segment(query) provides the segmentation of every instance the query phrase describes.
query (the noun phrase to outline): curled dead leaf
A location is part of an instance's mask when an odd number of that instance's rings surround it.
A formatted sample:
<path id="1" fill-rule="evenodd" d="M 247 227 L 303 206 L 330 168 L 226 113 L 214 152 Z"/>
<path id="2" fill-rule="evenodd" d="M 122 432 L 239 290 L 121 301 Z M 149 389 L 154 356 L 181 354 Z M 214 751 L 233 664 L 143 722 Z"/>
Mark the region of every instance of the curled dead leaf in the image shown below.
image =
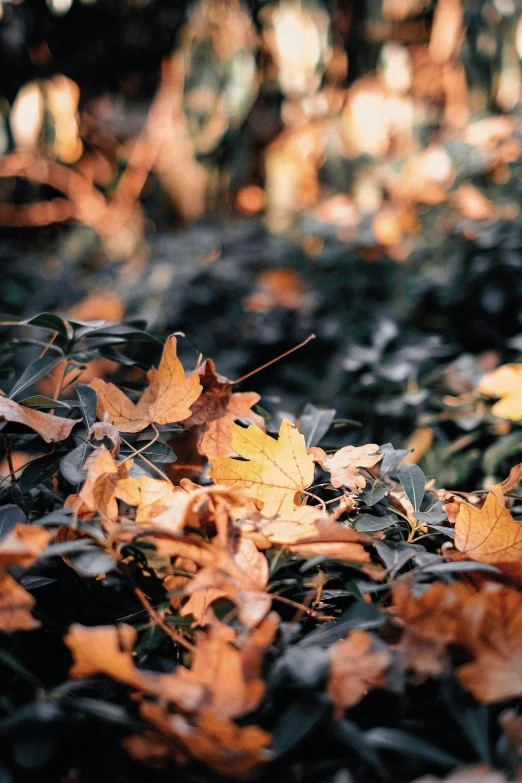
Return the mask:
<path id="1" fill-rule="evenodd" d="M 3 420 L 24 425 L 36 432 L 44 441 L 48 443 L 61 441 L 68 437 L 72 429 L 81 419 L 68 419 L 39 411 L 32 408 L 27 408 L 6 397 L 0 397 L 0 420 Z"/>
<path id="2" fill-rule="evenodd" d="M 315 461 L 319 463 L 326 471 L 330 472 L 332 485 L 337 488 L 344 486 L 356 493 L 366 485 L 366 479 L 358 473 L 359 467 L 370 468 L 382 459 L 382 454 L 376 454 L 379 447 L 375 444 L 368 444 L 361 447 L 345 446 L 329 457 L 320 447 L 312 447 L 309 451 Z"/>
<path id="3" fill-rule="evenodd" d="M 120 464 L 116 462 L 106 447 L 104 446 L 91 453 L 84 464 L 84 468 L 87 472 L 87 478 L 80 491 L 79 496 L 81 503 L 80 512 L 98 513 L 110 521 L 116 520 L 118 516 L 118 509 L 117 498 L 133 506 L 138 506 L 141 498 L 138 481 L 129 475 L 128 471 L 132 466 L 132 459 Z"/>

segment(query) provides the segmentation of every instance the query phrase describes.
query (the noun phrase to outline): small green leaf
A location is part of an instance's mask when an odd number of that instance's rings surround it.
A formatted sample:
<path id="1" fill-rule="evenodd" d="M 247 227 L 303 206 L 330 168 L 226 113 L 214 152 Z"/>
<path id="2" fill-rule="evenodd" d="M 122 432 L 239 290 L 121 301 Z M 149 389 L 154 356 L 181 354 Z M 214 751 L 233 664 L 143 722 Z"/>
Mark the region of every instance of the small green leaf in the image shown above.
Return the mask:
<path id="1" fill-rule="evenodd" d="M 22 374 L 11 390 L 9 396 L 12 399 L 23 390 L 34 383 L 38 380 L 46 375 L 57 365 L 64 360 L 59 356 L 48 354 L 31 363 Z"/>
<path id="2" fill-rule="evenodd" d="M 361 495 L 361 498 L 367 506 L 373 506 L 383 498 L 387 494 L 388 488 L 386 484 L 379 480 L 371 480 L 367 479 L 367 487 Z"/>
<path id="3" fill-rule="evenodd" d="M 383 530 L 390 527 L 398 522 L 397 518 L 394 519 L 388 516 L 379 517 L 368 514 L 363 514 L 355 520 L 354 525 L 355 529 L 360 532 L 374 532 Z"/>
<path id="4" fill-rule="evenodd" d="M 416 512 L 418 511 L 422 502 L 424 496 L 426 480 L 424 473 L 418 465 L 414 464 L 407 464 L 398 466 L 398 476 L 403 486 L 406 493 Z"/>

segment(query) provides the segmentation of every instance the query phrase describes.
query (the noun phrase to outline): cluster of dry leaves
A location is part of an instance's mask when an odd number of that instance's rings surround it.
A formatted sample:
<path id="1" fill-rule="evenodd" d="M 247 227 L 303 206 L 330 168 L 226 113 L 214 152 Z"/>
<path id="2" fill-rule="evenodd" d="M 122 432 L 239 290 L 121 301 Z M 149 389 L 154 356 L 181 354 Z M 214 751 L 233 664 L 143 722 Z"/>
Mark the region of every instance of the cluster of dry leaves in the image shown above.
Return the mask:
<path id="1" fill-rule="evenodd" d="M 263 418 L 251 409 L 260 399 L 254 392 L 233 392 L 234 383 L 217 374 L 211 359 L 187 376 L 177 355 L 176 337 L 167 339 L 158 369 L 149 370 L 144 391 L 134 401 L 115 385 L 95 378 L 98 420 L 88 436 L 95 443 L 83 466 L 87 476 L 77 493 L 64 499 L 65 507 L 74 510 L 69 526 L 16 525 L 0 542 L 0 627 L 5 633 L 37 627 L 31 612 L 36 601 L 10 573 L 11 566 L 26 568 L 59 543 L 89 538 L 133 582 L 136 596 L 148 613 L 149 619 L 172 643 L 173 671 L 164 674 L 138 667 L 134 658 L 137 631 L 132 625 L 71 626 L 64 640 L 73 657 L 72 678 L 103 674 L 131 688 L 147 729 L 125 739 L 126 748 L 135 758 L 154 764 L 197 759 L 227 777 L 245 777 L 272 758 L 270 732 L 248 717 L 261 705 L 266 691 L 267 651 L 272 659 L 284 649 L 280 639 L 281 616 L 296 627 L 304 617 L 314 627 L 330 627 L 338 618 L 322 595 L 326 579 L 320 565 L 329 560 L 341 562 L 380 587 L 378 605 L 385 621 L 377 633 L 356 627 L 328 647 L 328 669 L 322 686 L 339 721 L 373 689 L 388 687 L 393 662 L 405 669 L 413 685 L 450 669 L 478 702 L 495 703 L 522 697 L 522 532 L 510 510 L 522 473 L 522 465 L 515 466 L 505 481 L 473 495 L 436 489 L 432 480 L 419 494 L 417 465 L 394 481 L 382 466 L 387 451 L 376 444 L 346 445 L 330 455 L 317 446 L 308 449 L 298 426 L 285 418 L 276 438 L 266 432 Z M 433 535 L 437 548 L 435 558 L 404 571 L 387 562 L 379 548 L 386 540 L 385 525 L 374 532 L 357 530 L 360 509 L 371 503 L 364 492 L 380 483 L 391 510 L 403 521 L 410 544 Z M 190 435 L 193 462 L 208 460 L 210 467 L 201 485 L 186 477 L 175 482 L 143 456 L 150 439 L 133 442 L 131 458 L 119 455 L 127 434 L 151 430 L 180 421 L 186 431 L 173 438 Z M 270 586 L 271 562 L 282 556 L 317 559 L 317 568 L 304 602 L 293 602 Z M 63 441 L 77 423 L 0 397 L 0 418 L 27 426 L 48 443 Z M 515 420 L 522 418 L 521 365 L 502 367 L 482 382 L 481 393 L 502 397 L 492 411 Z M 504 730 L 516 754 L 522 747 L 521 718 L 503 712 Z M 424 499 L 424 507 L 443 502 L 446 536 L 418 514 Z M 152 576 L 161 581 L 167 601 L 156 609 L 146 586 Z M 469 780 L 496 780 L 494 772 L 475 769 Z M 135 556 L 138 548 L 153 554 L 144 566 Z M 230 608 L 224 616 L 214 610 L 224 598 Z M 148 470 L 134 470 L 142 462 Z"/>

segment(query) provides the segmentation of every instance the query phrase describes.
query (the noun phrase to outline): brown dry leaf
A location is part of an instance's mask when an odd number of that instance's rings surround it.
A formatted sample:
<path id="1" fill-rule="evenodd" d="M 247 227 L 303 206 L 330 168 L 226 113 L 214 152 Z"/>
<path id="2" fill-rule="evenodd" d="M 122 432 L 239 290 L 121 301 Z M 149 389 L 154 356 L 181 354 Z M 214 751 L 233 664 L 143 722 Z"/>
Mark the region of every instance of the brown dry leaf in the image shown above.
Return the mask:
<path id="1" fill-rule="evenodd" d="M 415 430 L 407 441 L 406 446 L 410 451 L 402 460 L 402 464 L 417 464 L 424 455 L 430 448 L 433 442 L 433 429 L 430 427 L 420 427 Z"/>
<path id="2" fill-rule="evenodd" d="M 278 440 L 273 439 L 254 424 L 245 429 L 236 424 L 231 424 L 233 435 L 232 446 L 246 461 L 216 457 L 211 460 L 211 470 L 208 474 L 215 482 L 226 486 L 237 485 L 248 490 L 251 498 L 258 504 L 264 517 L 291 515 L 299 501 L 301 492 L 312 483 L 314 475 L 313 457 L 307 453 L 304 438 L 289 420 L 284 419 L 280 428 Z"/>
<path id="3" fill-rule="evenodd" d="M 267 648 L 273 641 L 279 628 L 280 618 L 276 612 L 270 612 L 257 628 L 250 630 L 240 648 L 242 661 L 243 673 L 246 680 L 249 681 L 260 677 L 262 673 L 262 667 L 264 655 Z"/>
<path id="4" fill-rule="evenodd" d="M 71 677 L 86 677 L 102 673 L 118 681 L 123 682 L 138 690 L 153 694 L 173 702 L 182 708 L 191 711 L 199 709 L 205 697 L 205 688 L 193 678 L 189 679 L 181 675 L 181 668 L 172 674 L 162 674 L 137 669 L 133 663 L 132 651 L 137 638 L 137 632 L 133 627 L 126 624 L 88 627 L 78 624 L 72 624 L 63 640 L 73 655 L 74 663 L 70 671 Z"/>
<path id="5" fill-rule="evenodd" d="M 232 435 L 231 424 L 238 419 L 244 419 L 257 426 L 264 431 L 264 419 L 250 409 L 260 400 L 260 396 L 254 392 L 232 393 L 232 387 L 230 381 L 222 376 L 217 374 L 212 360 L 207 360 L 199 374 L 203 390 L 201 394 L 191 407 L 192 416 L 184 422 L 186 427 L 205 425 L 198 440 L 198 447 L 200 452 L 209 458 L 216 457 L 227 457 L 236 456 L 237 452 L 232 446 Z"/>
<path id="6" fill-rule="evenodd" d="M 21 406 L 13 400 L 0 396 L 0 421 L 3 420 L 24 425 L 36 432 L 44 441 L 48 443 L 61 441 L 68 437 L 72 429 L 81 419 L 68 419 Z"/>
<path id="7" fill-rule="evenodd" d="M 462 583 L 447 585 L 438 582 L 420 595 L 412 595 L 409 583 L 401 583 L 393 589 L 393 614 L 401 618 L 404 628 L 399 646 L 406 668 L 416 672 L 420 679 L 439 674 L 448 662 L 447 647 L 457 638 L 459 625 L 462 621 L 461 608 L 464 603 L 474 592 L 473 588 Z"/>
<path id="8" fill-rule="evenodd" d="M 167 442 L 174 452 L 177 458 L 175 462 L 166 464 L 165 467 L 167 475 L 174 485 L 180 484 L 181 480 L 185 478 L 192 480 L 196 479 L 201 473 L 205 463 L 205 459 L 198 449 L 198 444 L 201 428 L 194 427 L 174 434 Z"/>
<path id="9" fill-rule="evenodd" d="M 97 512 L 110 520 L 116 520 L 118 516 L 118 508 L 117 499 L 121 500 L 132 506 L 139 506 L 141 498 L 139 481 L 128 475 L 128 471 L 132 466 L 132 460 L 117 464 L 111 454 L 106 447 L 102 447 L 90 454 L 83 467 L 88 473 L 87 478 L 79 494 L 82 505 L 80 512 Z"/>
<path id="10" fill-rule="evenodd" d="M 518 485 L 522 479 L 522 463 L 517 463 L 510 471 L 508 478 L 504 479 L 500 484 L 503 493 L 506 494 L 512 492 Z"/>
<path id="11" fill-rule="evenodd" d="M 220 718 L 225 720 L 240 717 L 253 711 L 261 701 L 265 692 L 265 683 L 258 675 L 246 680 L 241 652 L 229 642 L 231 628 L 218 623 L 214 618 L 208 633 L 197 631 L 190 670 L 178 669 L 179 676 L 190 683 L 198 683 L 205 687 L 206 697 L 205 706 Z"/>
<path id="12" fill-rule="evenodd" d="M 502 398 L 491 408 L 493 414 L 498 417 L 517 421 L 522 420 L 522 364 L 508 364 L 500 367 L 483 377 L 478 387 L 478 391 L 485 395 Z"/>
<path id="13" fill-rule="evenodd" d="M 308 537 L 302 536 L 287 546 L 290 551 L 303 554 L 326 555 L 331 558 L 357 563 L 370 564 L 371 560 L 370 554 L 362 546 L 372 541 L 366 536 L 327 517 L 318 519 L 315 524 L 317 533 Z"/>
<path id="14" fill-rule="evenodd" d="M 40 622 L 35 619 L 31 614 L 31 610 L 35 604 L 35 598 L 29 593 L 7 573 L 0 573 L 0 630 L 8 633 L 21 630 L 31 630 L 40 626 Z"/>
<path id="15" fill-rule="evenodd" d="M 480 562 L 496 564 L 502 567 L 502 563 L 522 563 L 522 525 L 514 520 L 510 512 L 503 506 L 503 493 L 500 485 L 495 485 L 488 494 L 481 510 L 464 501 L 459 504 L 458 512 L 455 522 L 455 547 L 461 552 L 470 558 Z"/>
<path id="16" fill-rule="evenodd" d="M 344 639 L 333 644 L 329 649 L 330 670 L 327 686 L 327 693 L 334 705 L 334 717 L 339 720 L 343 718 L 345 710 L 358 704 L 371 688 L 383 686 L 386 682 L 385 673 L 390 664 L 390 656 L 387 650 L 379 650 L 371 653 L 372 637 L 366 630 L 354 630 Z"/>
<path id="17" fill-rule="evenodd" d="M 226 778 L 242 778 L 250 776 L 260 764 L 270 760 L 270 755 L 267 749 L 272 736 L 257 726 L 239 727 L 231 721 L 219 718 L 207 709 L 201 710 L 193 722 L 180 714 L 169 714 L 158 705 L 145 702 L 141 706 L 142 717 L 157 728 L 168 742 L 166 747 L 153 738 L 136 735 L 125 740 L 125 746 L 134 757 L 146 761 L 155 761 L 169 756 L 177 763 L 187 763 L 191 757 L 198 759 Z"/>
<path id="18" fill-rule="evenodd" d="M 275 516 L 269 519 L 262 518 L 258 513 L 251 514 L 235 523 L 240 530 L 241 534 L 253 540 L 259 549 L 265 549 L 274 544 L 279 544 L 283 545 L 292 544 L 299 540 L 314 537 L 318 534 L 317 520 L 324 518 L 324 512 L 320 506 L 303 505 L 295 508 L 292 513 L 281 516 Z"/>
<path id="19" fill-rule="evenodd" d="M 177 357 L 176 338 L 172 335 L 166 342 L 158 369 L 152 369 L 147 374 L 149 385 L 136 405 L 116 386 L 98 379 L 92 380 L 91 385 L 98 394 L 97 414 L 99 419 L 106 419 L 123 432 L 138 432 L 154 423 L 165 424 L 185 420 L 191 415 L 190 407 L 200 395 L 201 389 L 198 371 L 193 372 L 190 376 L 186 377 L 182 365 Z"/>
<path id="20" fill-rule="evenodd" d="M 377 444 L 368 444 L 360 447 L 349 446 L 343 447 L 330 457 L 320 447 L 312 447 L 309 451 L 313 458 L 317 462 L 327 471 L 331 473 L 331 484 L 337 488 L 344 486 L 353 492 L 358 492 L 366 486 L 366 479 L 357 473 L 360 467 L 368 468 L 372 467 L 382 459 L 382 455 L 374 453 L 380 448 Z"/>
<path id="21" fill-rule="evenodd" d="M 519 591 L 494 582 L 486 582 L 481 589 L 469 598 L 461 608 L 461 620 L 457 633 L 457 641 L 466 647 L 473 653 L 475 660 L 459 667 L 457 674 L 460 681 L 474 696 L 478 701 L 489 703 L 522 696 L 522 597 Z"/>
<path id="22" fill-rule="evenodd" d="M 185 520 L 185 513 L 191 501 L 191 493 L 180 487 L 173 487 L 169 482 L 159 479 L 154 479 L 148 476 L 140 476 L 138 484 L 140 496 L 135 520 L 137 524 L 146 525 L 159 525 L 165 527 L 174 532 L 181 530 Z"/>
<path id="23" fill-rule="evenodd" d="M 118 456 L 121 445 L 121 438 L 116 428 L 111 424 L 107 422 L 95 422 L 89 429 L 87 433 L 87 437 L 89 440 L 102 441 L 106 437 L 112 442 L 111 455 L 115 458 Z"/>
<path id="24" fill-rule="evenodd" d="M 22 523 L 16 525 L 0 542 L 0 567 L 5 567 L 13 565 L 18 565 L 24 567 L 28 567 L 34 563 L 40 556 L 50 541 L 52 534 L 47 530 L 42 527 Z"/>
<path id="25" fill-rule="evenodd" d="M 182 615 L 193 615 L 201 626 L 210 621 L 207 612 L 212 602 L 221 597 L 228 597 L 238 606 L 238 616 L 241 623 L 247 627 L 252 628 L 258 625 L 270 610 L 272 599 L 265 591 L 269 576 L 269 567 L 267 559 L 257 548 L 253 541 L 246 538 L 240 538 L 233 552 L 217 552 L 216 563 L 203 569 L 186 584 L 185 593 L 191 597 L 181 610 Z"/>
<path id="26" fill-rule="evenodd" d="M 458 583 L 447 585 L 438 582 L 420 596 L 412 596 L 407 584 L 399 585 L 393 593 L 395 611 L 400 615 L 405 629 L 399 645 L 406 666 L 423 677 L 438 674 L 449 661 L 448 645 L 457 644 L 468 649 L 475 659 L 457 668 L 457 677 L 477 700 L 488 703 L 516 697 L 522 695 L 522 597 L 518 590 L 486 580 L 478 591 L 468 584 Z"/>

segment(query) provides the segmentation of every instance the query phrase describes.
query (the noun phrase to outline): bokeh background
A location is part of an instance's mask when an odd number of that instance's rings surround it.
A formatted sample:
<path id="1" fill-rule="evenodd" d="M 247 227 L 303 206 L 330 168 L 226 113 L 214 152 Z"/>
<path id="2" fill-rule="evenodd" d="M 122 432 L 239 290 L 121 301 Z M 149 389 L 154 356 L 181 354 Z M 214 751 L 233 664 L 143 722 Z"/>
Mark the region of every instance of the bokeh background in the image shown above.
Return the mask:
<path id="1" fill-rule="evenodd" d="M 282 416 L 297 417 L 308 402 L 334 410 L 342 442 L 414 442 L 425 473 L 439 476 L 439 485 L 459 485 L 500 474 L 522 449 L 520 438 L 505 422 L 487 423 L 472 392 L 483 373 L 522 352 L 522 218 L 520 213 L 522 5 L 516 0 L 281 0 L 269 3 L 204 0 L 191 4 L 169 0 L 27 0 L 0 4 L 0 138 L 1 310 L 8 316 L 27 317 L 46 311 L 80 319 L 130 320 L 160 334 L 183 331 L 180 347 L 185 364 L 210 355 L 223 375 L 236 379 L 315 334 L 315 340 L 248 381 L 262 396 L 262 407 L 275 431 Z M 131 383 L 150 365 L 151 356 L 132 347 L 126 372 Z M 109 379 L 116 369 L 114 347 L 99 354 L 90 371 Z M 37 350 L 29 343 L 17 355 L 21 367 Z M 5 339 L 19 339 L 4 327 Z"/>

